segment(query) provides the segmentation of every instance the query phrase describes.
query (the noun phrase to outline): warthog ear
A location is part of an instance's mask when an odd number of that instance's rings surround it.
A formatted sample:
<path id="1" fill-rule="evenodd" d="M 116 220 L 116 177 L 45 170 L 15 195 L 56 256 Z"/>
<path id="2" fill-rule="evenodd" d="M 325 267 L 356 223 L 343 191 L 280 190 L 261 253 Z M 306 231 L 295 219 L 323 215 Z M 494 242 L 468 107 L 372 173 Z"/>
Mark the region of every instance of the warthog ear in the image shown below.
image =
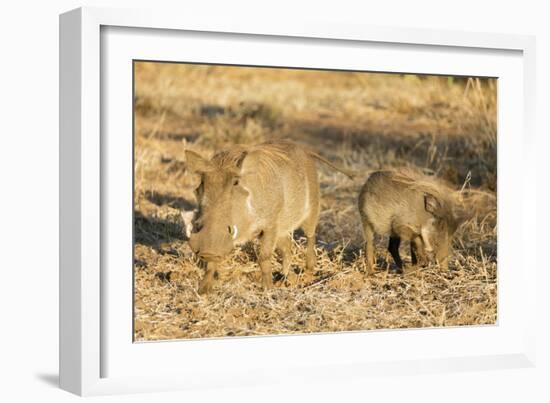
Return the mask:
<path id="1" fill-rule="evenodd" d="M 424 199 L 425 207 L 426 211 L 436 216 L 439 216 L 440 208 L 441 210 L 441 205 L 438 199 L 432 195 L 430 194 L 425 194 Z"/>
<path id="2" fill-rule="evenodd" d="M 186 162 L 186 167 L 189 171 L 194 172 L 200 173 L 205 172 L 212 170 L 212 164 L 207 160 L 202 157 L 198 154 L 189 150 L 185 150 Z"/>
<path id="3" fill-rule="evenodd" d="M 244 160 L 247 155 L 247 151 L 243 151 L 236 160 L 236 167 L 240 169 L 242 166 Z"/>

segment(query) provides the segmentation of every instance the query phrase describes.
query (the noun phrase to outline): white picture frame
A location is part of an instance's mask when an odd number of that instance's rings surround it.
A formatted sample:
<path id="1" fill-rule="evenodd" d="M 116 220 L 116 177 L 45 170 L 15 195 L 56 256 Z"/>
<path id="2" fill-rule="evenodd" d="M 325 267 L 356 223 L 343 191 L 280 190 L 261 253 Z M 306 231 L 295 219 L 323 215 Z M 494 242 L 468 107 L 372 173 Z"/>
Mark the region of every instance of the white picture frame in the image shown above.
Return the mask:
<path id="1" fill-rule="evenodd" d="M 529 233 L 535 233 L 535 175 L 527 177 L 523 172 L 535 172 L 533 115 L 535 83 L 534 38 L 529 36 L 373 27 L 309 21 L 293 22 L 235 19 L 215 20 L 160 11 L 82 8 L 60 15 L 60 386 L 79 395 L 124 393 L 296 381 L 305 379 L 333 381 L 375 374 L 402 374 L 534 366 L 535 358 L 535 320 L 534 316 L 536 267 L 535 254 L 528 253 Z M 367 61 L 369 70 L 396 71 L 399 57 L 407 52 L 421 52 L 426 59 L 414 58 L 402 71 L 410 72 L 460 74 L 461 69 L 495 77 L 491 72 L 502 72 L 506 85 L 499 86 L 499 323 L 494 326 L 463 329 L 436 329 L 357 332 L 337 334 L 261 337 L 133 344 L 127 330 L 131 316 L 125 296 L 131 288 L 124 271 L 106 270 L 127 261 L 130 274 L 132 255 L 127 256 L 128 218 L 117 221 L 117 214 L 105 214 L 113 208 L 128 208 L 128 178 L 132 171 L 115 171 L 111 158 L 116 155 L 125 167 L 128 162 L 128 137 L 110 135 L 115 128 L 126 134 L 132 115 L 125 102 L 131 99 L 126 75 L 127 60 L 141 58 L 155 60 L 196 61 L 219 63 L 362 69 L 361 54 L 382 51 L 377 61 Z M 331 63 L 316 58 L 314 50 L 305 57 L 302 50 L 319 46 L 341 54 Z M 194 48 L 193 56 L 170 55 L 186 35 L 190 36 L 186 55 Z M 505 183 L 501 185 L 501 176 L 522 185 L 509 194 Z M 455 62 L 451 72 L 448 60 L 435 58 L 430 52 L 442 52 Z M 119 251 L 106 242 L 107 234 L 110 239 L 125 239 Z M 224 55 L 219 43 L 233 40 L 231 51 Z M 221 52 L 207 59 L 203 52 L 210 45 Z M 523 171 L 510 169 L 501 161 L 521 163 Z M 272 52 L 245 51 L 268 43 Z M 414 352 L 401 346 L 404 339 L 418 347 Z M 287 61 L 273 59 L 282 48 L 288 56 Z M 322 344 L 331 352 L 321 357 L 316 352 Z M 114 301 L 113 292 L 123 294 L 122 302 Z M 468 66 L 468 54 L 480 63 Z M 136 370 L 136 362 L 143 363 L 144 370 Z M 131 41 L 140 34 L 139 46 Z M 118 207 L 112 207 L 115 199 L 122 200 Z M 435 346 L 431 352 L 422 347 L 427 345 Z M 380 352 L 369 350 L 374 343 Z M 116 189 L 126 193 L 114 196 Z M 502 250 L 501 245 L 516 246 Z M 203 41 L 199 47 L 193 41 Z"/>

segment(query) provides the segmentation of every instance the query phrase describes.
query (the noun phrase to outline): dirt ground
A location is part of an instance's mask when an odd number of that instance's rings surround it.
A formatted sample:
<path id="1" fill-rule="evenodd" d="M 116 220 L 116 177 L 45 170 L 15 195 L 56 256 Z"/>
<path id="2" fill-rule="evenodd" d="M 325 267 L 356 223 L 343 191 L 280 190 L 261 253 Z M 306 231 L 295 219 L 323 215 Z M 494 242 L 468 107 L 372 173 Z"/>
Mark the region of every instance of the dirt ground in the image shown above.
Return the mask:
<path id="1" fill-rule="evenodd" d="M 397 328 L 494 324 L 497 318 L 496 113 L 496 80 L 471 78 L 214 66 L 135 62 L 135 193 L 134 336 L 136 341 L 210 337 L 343 331 Z M 253 242 L 235 250 L 224 263 L 213 293 L 199 297 L 196 290 L 204 271 L 189 249 L 185 232 L 185 213 L 196 208 L 193 192 L 199 179 L 185 170 L 184 149 L 191 149 L 206 156 L 235 143 L 255 144 L 280 137 L 307 145 L 333 162 L 361 173 L 354 181 L 322 165 L 318 165 L 322 199 L 316 246 L 317 264 L 314 273 L 303 271 L 305 247 L 300 231 L 295 232 L 291 275 L 286 281 L 276 281 L 274 289 L 266 292 L 259 285 L 260 274 Z M 448 272 L 433 264 L 422 269 L 408 265 L 403 276 L 387 270 L 394 264 L 386 249 L 388 239 L 377 239 L 377 274 L 366 276 L 356 196 L 371 169 L 413 167 L 451 182 L 456 189 L 463 189 L 464 203 L 473 216 L 456 233 Z M 403 241 L 400 254 L 410 263 L 408 244 Z M 274 258 L 276 280 L 281 262 Z"/>

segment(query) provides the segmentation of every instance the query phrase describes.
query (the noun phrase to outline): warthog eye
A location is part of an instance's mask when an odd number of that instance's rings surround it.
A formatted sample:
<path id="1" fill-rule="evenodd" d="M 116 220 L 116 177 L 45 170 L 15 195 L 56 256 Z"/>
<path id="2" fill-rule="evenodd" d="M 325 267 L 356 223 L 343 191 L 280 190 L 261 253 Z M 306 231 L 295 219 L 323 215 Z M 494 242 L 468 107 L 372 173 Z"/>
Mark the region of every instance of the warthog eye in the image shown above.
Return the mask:
<path id="1" fill-rule="evenodd" d="M 229 233 L 232 237 L 234 240 L 237 237 L 238 231 L 236 226 L 234 225 L 232 226 L 227 226 L 228 231 Z"/>
<path id="2" fill-rule="evenodd" d="M 239 184 L 239 178 L 234 178 L 233 181 L 233 185 L 236 186 Z"/>
<path id="3" fill-rule="evenodd" d="M 203 196 L 202 195 L 204 188 L 204 183 L 202 179 L 199 185 L 195 188 L 195 191 L 196 195 L 201 196 Z"/>

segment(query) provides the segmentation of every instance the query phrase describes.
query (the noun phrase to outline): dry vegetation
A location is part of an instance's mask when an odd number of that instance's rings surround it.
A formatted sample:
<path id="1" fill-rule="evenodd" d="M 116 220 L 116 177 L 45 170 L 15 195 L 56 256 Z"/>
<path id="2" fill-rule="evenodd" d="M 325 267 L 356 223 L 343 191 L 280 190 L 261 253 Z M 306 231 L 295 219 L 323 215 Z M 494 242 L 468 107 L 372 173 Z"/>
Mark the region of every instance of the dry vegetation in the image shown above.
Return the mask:
<path id="1" fill-rule="evenodd" d="M 391 328 L 495 324 L 497 313 L 496 180 L 496 80 L 401 75 L 205 66 L 150 63 L 135 64 L 135 337 L 136 341 L 187 338 L 339 331 Z M 207 156 L 232 143 L 255 143 L 274 138 L 289 138 L 307 145 L 332 161 L 363 173 L 354 181 L 320 165 L 322 208 L 317 235 L 317 265 L 315 273 L 304 272 L 304 239 L 296 231 L 293 252 L 293 271 L 286 281 L 277 281 L 274 290 L 265 292 L 259 286 L 260 271 L 255 261 L 254 243 L 236 250 L 225 262 L 213 292 L 203 297 L 195 292 L 203 271 L 187 246 L 182 212 L 194 209 L 193 189 L 199 179 L 184 171 L 183 151 L 188 147 Z M 378 239 L 378 272 L 372 277 L 365 276 L 361 249 L 362 241 L 356 198 L 369 170 L 402 166 L 419 168 L 450 181 L 458 189 L 463 188 L 467 207 L 474 216 L 458 230 L 448 272 L 433 266 L 418 269 L 409 267 L 401 277 L 386 270 L 394 264 L 386 251 L 387 239 Z M 407 245 L 403 242 L 402 253 L 410 263 Z"/>

